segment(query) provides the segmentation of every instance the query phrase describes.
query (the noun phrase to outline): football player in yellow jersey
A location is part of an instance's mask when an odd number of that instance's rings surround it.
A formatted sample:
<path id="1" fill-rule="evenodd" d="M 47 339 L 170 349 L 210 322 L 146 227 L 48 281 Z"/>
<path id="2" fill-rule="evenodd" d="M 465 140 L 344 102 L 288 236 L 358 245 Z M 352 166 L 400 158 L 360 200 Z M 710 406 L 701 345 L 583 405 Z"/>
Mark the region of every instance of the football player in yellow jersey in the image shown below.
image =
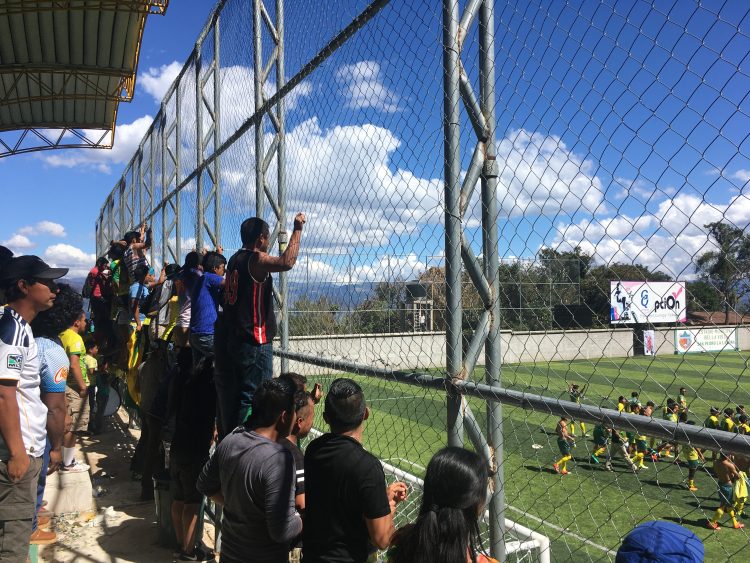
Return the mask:
<path id="1" fill-rule="evenodd" d="M 679 464 L 679 450 L 677 442 L 663 441 L 657 449 L 658 454 L 662 457 L 671 458 L 670 450 L 674 447 L 674 456 L 675 458 L 673 463 Z M 679 405 L 673 399 L 668 399 L 666 410 L 664 417 L 665 419 L 675 423 L 679 423 L 679 417 L 678 413 Z"/>
<path id="2" fill-rule="evenodd" d="M 716 465 L 715 470 L 719 487 L 719 495 L 720 505 L 715 514 L 713 520 L 708 520 L 707 525 L 710 529 L 716 530 L 720 529 L 718 522 L 726 511 L 729 514 L 734 528 L 739 529 L 744 528 L 744 524 L 737 522 L 734 506 L 733 491 L 735 482 L 739 477 L 739 473 L 736 466 L 733 462 L 731 456 L 722 452 Z"/>
<path id="3" fill-rule="evenodd" d="M 570 399 L 573 402 L 580 404 L 581 400 L 584 396 L 586 389 L 586 384 L 582 389 L 576 384 L 571 384 L 568 388 Z M 570 435 L 575 437 L 575 420 L 571 418 L 570 425 Z M 581 421 L 580 423 L 581 431 L 583 436 L 587 436 L 585 423 Z"/>
<path id="4" fill-rule="evenodd" d="M 596 449 L 590 458 L 591 463 L 600 464 L 598 456 L 607 453 L 607 448 L 612 431 L 610 428 L 605 427 L 603 423 L 595 425 L 593 432 L 593 440 Z"/>
<path id="5" fill-rule="evenodd" d="M 731 432 L 736 432 L 735 427 L 736 426 L 733 418 L 734 412 L 732 408 L 728 408 L 724 410 L 724 416 L 720 423 L 719 429 L 724 431 Z"/>
<path id="6" fill-rule="evenodd" d="M 574 438 L 569 434 L 567 426 L 567 417 L 562 416 L 556 426 L 557 442 L 562 457 L 555 463 L 553 465 L 555 472 L 564 475 L 568 475 L 567 464 L 572 458 L 571 451 L 571 446 L 574 442 Z"/>
<path id="7" fill-rule="evenodd" d="M 625 396 L 619 396 L 618 399 L 617 408 L 618 412 L 621 412 L 626 411 L 627 403 L 627 402 L 624 397 Z"/>
<path id="8" fill-rule="evenodd" d="M 720 425 L 719 416 L 720 410 L 716 407 L 711 406 L 710 409 L 710 415 L 705 419 L 704 423 L 704 427 L 709 429 L 718 430 Z M 716 461 L 717 453 L 715 450 L 711 450 L 711 461 L 714 462 Z"/>
<path id="9" fill-rule="evenodd" d="M 679 390 L 678 398 L 677 401 L 679 409 L 678 413 L 679 421 L 682 422 L 686 422 L 688 414 L 688 407 L 686 395 L 686 388 L 682 387 Z"/>
<path id="10" fill-rule="evenodd" d="M 739 422 L 739 417 L 746 414 L 744 405 L 737 405 L 735 409 L 735 422 Z"/>
<path id="11" fill-rule="evenodd" d="M 656 437 L 648 437 L 648 446 L 651 459 L 655 462 L 658 461 L 658 456 L 655 450 L 656 444 Z M 656 408 L 654 401 L 648 401 L 645 408 L 641 411 L 643 415 L 651 418 Z"/>
<path id="12" fill-rule="evenodd" d="M 750 424 L 748 424 L 748 416 L 744 414 L 739 416 L 738 422 L 735 428 L 736 432 L 740 434 L 746 435 L 750 435 Z"/>
<path id="13" fill-rule="evenodd" d="M 686 448 L 688 464 L 688 489 L 692 492 L 698 491 L 698 489 L 695 483 L 695 476 L 699 467 L 699 463 L 705 461 L 703 454 L 701 450 L 689 444 Z M 695 425 L 695 421 L 690 420 L 686 423 L 690 425 Z"/>
<path id="14" fill-rule="evenodd" d="M 639 433 L 633 436 L 633 440 L 635 447 L 635 461 L 638 469 L 648 469 L 644 462 L 645 455 L 650 452 L 647 442 L 647 436 Z M 643 415 L 645 414 L 643 409 L 637 409 L 637 413 Z"/>

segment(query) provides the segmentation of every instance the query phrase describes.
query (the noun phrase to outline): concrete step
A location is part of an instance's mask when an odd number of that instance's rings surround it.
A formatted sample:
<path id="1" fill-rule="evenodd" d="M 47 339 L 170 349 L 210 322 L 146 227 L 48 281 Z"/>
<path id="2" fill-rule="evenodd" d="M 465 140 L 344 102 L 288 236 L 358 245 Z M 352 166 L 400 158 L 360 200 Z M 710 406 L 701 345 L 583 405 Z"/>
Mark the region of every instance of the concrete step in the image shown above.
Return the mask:
<path id="1" fill-rule="evenodd" d="M 90 475 L 88 471 L 80 472 L 68 472 L 58 471 L 47 477 L 44 499 L 48 501 L 47 509 L 54 514 L 60 514 L 74 512 L 85 512 L 96 508 L 92 493 L 92 484 Z"/>

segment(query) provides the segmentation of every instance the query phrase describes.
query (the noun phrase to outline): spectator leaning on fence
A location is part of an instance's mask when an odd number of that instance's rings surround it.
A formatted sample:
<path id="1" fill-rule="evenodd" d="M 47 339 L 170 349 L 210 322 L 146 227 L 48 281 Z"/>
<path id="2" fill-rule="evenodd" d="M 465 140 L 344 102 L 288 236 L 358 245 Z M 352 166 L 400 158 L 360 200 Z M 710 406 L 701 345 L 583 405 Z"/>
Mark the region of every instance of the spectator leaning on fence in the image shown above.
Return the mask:
<path id="1" fill-rule="evenodd" d="M 214 328 L 217 318 L 221 292 L 225 285 L 224 275 L 226 264 L 226 259 L 219 251 L 212 251 L 205 254 L 202 261 L 203 274 L 194 282 L 191 293 L 191 313 L 189 342 L 193 353 L 193 359 L 196 369 L 200 369 L 199 363 L 203 360 L 211 360 L 214 355 Z"/>
<path id="2" fill-rule="evenodd" d="M 336 561 L 341 562 L 363 563 L 378 549 L 384 549 L 389 546 L 394 530 L 393 520 L 397 504 L 406 498 L 406 484 L 397 482 L 386 487 L 383 469 L 378 459 L 362 447 L 364 424 L 370 414 L 361 387 L 351 379 L 339 378 L 332 383 L 325 399 L 324 419 L 329 424 L 331 431 L 310 443 L 305 452 L 305 526 L 303 542 L 303 555 L 305 563 Z"/>
<path id="3" fill-rule="evenodd" d="M 46 442 L 47 408 L 41 400 L 38 348 L 29 325 L 37 314 L 53 306 L 57 288 L 54 281 L 67 273 L 67 269 L 51 268 L 36 256 L 22 256 L 13 259 L 4 265 L 0 274 L 0 285 L 4 292 L 7 305 L 0 305 L 0 559 L 5 563 L 22 563 L 26 561 L 37 495 L 37 484 Z"/>
<path id="4" fill-rule="evenodd" d="M 253 398 L 253 412 L 246 425 L 238 428 L 221 442 L 202 472 L 198 484 L 198 490 L 224 506 L 223 517 L 221 563 L 241 563 L 251 560 L 255 563 L 279 563 L 287 561 L 290 544 L 302 532 L 302 521 L 294 506 L 294 462 L 291 452 L 277 441 L 288 436 L 294 423 L 294 397 L 297 387 L 289 377 L 281 377 L 264 381 Z"/>
<path id="5" fill-rule="evenodd" d="M 423 563 L 454 562 L 483 563 L 498 562 L 482 552 L 479 519 L 483 512 L 488 490 L 488 472 L 487 465 L 478 454 L 461 448 L 451 447 L 440 450 L 427 465 L 420 510 L 416 521 L 401 528 L 394 535 L 389 556 L 390 563 Z"/>
<path id="6" fill-rule="evenodd" d="M 272 342 L 276 332 L 271 273 L 289 271 L 296 264 L 305 217 L 303 213 L 295 215 L 293 232 L 287 247 L 278 258 L 267 253 L 270 247 L 270 230 L 268 224 L 260 218 L 249 218 L 242 223 L 240 233 L 243 247 L 231 257 L 226 268 L 226 281 L 224 292 L 222 326 L 217 327 L 216 350 L 223 356 L 216 380 L 220 417 L 219 432 L 222 437 L 245 420 L 249 412 L 255 390 L 262 381 L 272 377 Z"/>
<path id="7" fill-rule="evenodd" d="M 135 276 L 135 269 L 139 266 L 145 266 L 148 270 L 149 264 L 145 251 L 151 247 L 152 231 L 144 223 L 140 227 L 138 231 L 130 231 L 124 235 L 124 240 L 118 242 L 122 245 L 126 245 L 123 255 L 123 259 L 132 280 Z"/>

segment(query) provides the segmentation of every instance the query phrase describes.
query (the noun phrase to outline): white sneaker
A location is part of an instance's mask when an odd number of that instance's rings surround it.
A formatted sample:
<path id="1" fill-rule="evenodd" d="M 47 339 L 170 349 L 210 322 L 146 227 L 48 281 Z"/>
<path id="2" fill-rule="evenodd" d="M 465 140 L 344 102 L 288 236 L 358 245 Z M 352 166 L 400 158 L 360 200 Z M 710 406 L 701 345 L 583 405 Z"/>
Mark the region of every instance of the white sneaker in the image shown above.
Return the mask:
<path id="1" fill-rule="evenodd" d="M 75 473 L 73 472 L 84 472 L 89 471 L 90 467 L 88 464 L 75 460 L 69 465 L 61 467 L 62 472 L 63 471 Z"/>

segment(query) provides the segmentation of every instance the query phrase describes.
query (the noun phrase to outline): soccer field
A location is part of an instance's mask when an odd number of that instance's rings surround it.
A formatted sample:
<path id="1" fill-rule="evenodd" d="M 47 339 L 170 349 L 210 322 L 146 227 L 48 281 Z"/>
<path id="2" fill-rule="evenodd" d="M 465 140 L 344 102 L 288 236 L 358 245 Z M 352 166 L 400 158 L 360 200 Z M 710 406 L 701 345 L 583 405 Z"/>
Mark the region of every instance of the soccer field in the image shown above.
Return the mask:
<path id="1" fill-rule="evenodd" d="M 551 463 L 559 457 L 554 432 L 557 417 L 506 406 L 503 419 L 505 440 L 504 459 L 507 517 L 551 538 L 553 561 L 611 561 L 622 537 L 637 524 L 652 519 L 668 519 L 685 525 L 704 540 L 707 561 L 750 560 L 750 532 L 732 529 L 727 516 L 720 532 L 705 529 L 706 516 L 712 516 L 718 504 L 715 481 L 706 471 L 698 471 L 696 494 L 686 489 L 687 469 L 664 461 L 647 464 L 649 468 L 633 475 L 616 457 L 614 473 L 588 462 L 593 446 L 590 438 L 579 438 L 565 477 L 553 473 Z M 642 403 L 652 400 L 658 405 L 677 395 L 679 386 L 688 388 L 690 419 L 701 425 L 711 406 L 750 405 L 749 353 L 734 353 L 606 359 L 546 363 L 503 365 L 503 387 L 567 399 L 567 383 L 589 384 L 584 402 L 614 409 L 619 395 L 630 396 L 630 391 L 639 390 Z M 353 376 L 362 386 L 372 413 L 365 430 L 365 447 L 383 460 L 421 477 L 431 456 L 446 443 L 446 404 L 444 393 L 362 376 Z M 471 398 L 469 402 L 483 429 L 486 423 L 484 402 Z M 319 381 L 326 390 L 334 375 L 311 377 L 312 382 Z M 316 428 L 326 429 L 320 407 L 316 412 Z M 473 376 L 481 379 L 484 370 L 478 367 Z M 538 443 L 542 449 L 531 448 Z"/>

